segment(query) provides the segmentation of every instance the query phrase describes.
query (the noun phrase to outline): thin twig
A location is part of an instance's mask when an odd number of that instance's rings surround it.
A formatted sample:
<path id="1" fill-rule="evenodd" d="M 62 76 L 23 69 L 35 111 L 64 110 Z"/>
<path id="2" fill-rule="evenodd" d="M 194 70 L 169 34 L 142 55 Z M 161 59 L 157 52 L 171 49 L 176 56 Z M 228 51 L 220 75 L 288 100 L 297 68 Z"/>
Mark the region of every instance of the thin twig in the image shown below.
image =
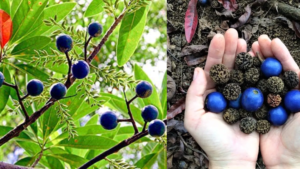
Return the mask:
<path id="1" fill-rule="evenodd" d="M 29 95 L 29 94 L 28 92 L 25 96 L 21 97 L 21 101 L 22 101 L 28 97 Z"/>
<path id="2" fill-rule="evenodd" d="M 42 157 L 43 155 L 43 150 L 42 148 L 41 152 L 40 152 L 38 157 L 32 165 L 31 167 L 34 168 L 38 163 Z"/>
<path id="3" fill-rule="evenodd" d="M 146 130 L 147 122 L 145 122 L 143 127 L 142 132 L 144 132 Z"/>
<path id="4" fill-rule="evenodd" d="M 128 101 L 128 105 L 129 104 L 138 97 L 137 95 L 135 96 L 130 100 Z"/>
<path id="5" fill-rule="evenodd" d="M 130 119 L 118 119 L 117 122 L 132 122 L 132 120 Z"/>
<path id="6" fill-rule="evenodd" d="M 88 40 L 86 42 L 84 48 L 84 58 L 86 62 L 87 60 L 87 47 L 89 43 L 92 38 L 92 36 L 90 36 Z"/>
<path id="7" fill-rule="evenodd" d="M 130 103 L 131 102 L 135 99 L 134 98 L 136 98 L 136 95 L 135 97 L 131 99 L 129 103 L 129 101 L 127 101 L 126 95 L 124 89 L 123 91 L 125 100 L 128 111 L 128 113 L 130 117 L 130 118 L 132 121 L 131 120 L 134 130 L 135 130 L 135 134 L 139 133 L 138 132 L 138 129 L 134 120 L 130 107 Z"/>
<path id="8" fill-rule="evenodd" d="M 10 84 L 6 82 L 3 82 L 3 84 L 10 87 L 15 89 L 17 94 L 18 100 L 19 103 L 23 112 L 25 117 L 25 121 L 28 121 L 29 119 L 29 117 L 24 105 L 21 98 L 19 90 L 15 77 L 14 78 L 15 85 Z"/>
<path id="9" fill-rule="evenodd" d="M 71 77 L 71 73 L 72 61 L 70 59 L 68 52 L 64 53 L 66 54 L 66 56 L 68 63 L 69 68 L 68 69 L 67 82 L 68 83 L 69 82 Z"/>
<path id="10" fill-rule="evenodd" d="M 199 150 L 193 148 L 186 143 L 178 131 L 177 133 L 179 136 L 181 140 L 187 148 L 188 148 L 196 152 L 202 154 L 208 161 L 208 159 L 207 155 L 203 152 Z"/>

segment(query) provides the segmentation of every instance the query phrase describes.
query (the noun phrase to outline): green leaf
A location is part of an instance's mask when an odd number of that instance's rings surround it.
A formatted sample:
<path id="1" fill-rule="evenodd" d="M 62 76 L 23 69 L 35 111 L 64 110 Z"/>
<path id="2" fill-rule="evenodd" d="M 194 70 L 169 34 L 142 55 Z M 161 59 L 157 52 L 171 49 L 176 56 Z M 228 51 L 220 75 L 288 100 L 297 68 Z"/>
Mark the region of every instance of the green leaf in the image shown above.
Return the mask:
<path id="1" fill-rule="evenodd" d="M 41 19 L 40 17 L 39 17 L 47 4 L 49 0 L 30 0 L 32 1 L 23 0 L 20 4 L 20 5 L 15 14 L 15 16 L 13 19 L 13 33 L 10 43 L 12 43 L 19 39 L 24 37 L 36 22 L 37 22 L 38 18 Z"/>
<path id="2" fill-rule="evenodd" d="M 103 11 L 104 7 L 103 9 L 104 4 L 103 0 L 93 0 L 88 7 L 84 14 L 84 17 L 90 17 L 98 14 Z"/>
<path id="3" fill-rule="evenodd" d="M 71 165 L 73 169 L 75 167 L 77 168 L 79 167 L 88 161 L 88 160 L 79 156 L 71 154 L 50 154 L 46 156 L 50 156 L 63 161 Z"/>
<path id="4" fill-rule="evenodd" d="M 122 21 L 119 31 L 119 35 L 117 47 L 117 61 L 119 66 L 123 66 L 129 59 L 133 54 L 137 47 L 145 27 L 147 16 L 148 11 L 149 7 L 142 7 L 134 13 L 129 13 L 125 15 Z"/>
<path id="5" fill-rule="evenodd" d="M 25 166 L 31 166 L 35 160 L 35 157 L 27 157 L 23 158 L 16 162 L 14 165 Z"/>
<path id="6" fill-rule="evenodd" d="M 157 152 L 161 149 L 162 145 L 160 143 L 154 142 L 149 142 L 151 143 L 147 143 L 147 145 L 143 147 L 142 154 L 142 156 L 147 156 L 145 155 L 151 154 Z"/>
<path id="7" fill-rule="evenodd" d="M 151 167 L 155 162 L 157 158 L 158 154 L 157 153 L 153 153 L 142 157 L 140 160 L 135 163 L 135 166 L 142 169 L 147 169 L 151 168 Z"/>
<path id="8" fill-rule="evenodd" d="M 117 144 L 119 142 L 114 141 L 114 140 L 99 136 L 78 136 L 68 140 L 69 139 L 65 139 L 58 143 L 57 146 L 62 146 L 75 148 L 84 149 L 108 149 Z"/>
<path id="9" fill-rule="evenodd" d="M 17 141 L 18 145 L 21 147 L 27 152 L 31 155 L 33 156 L 39 153 L 41 150 L 40 146 L 36 143 L 35 142 L 21 141 Z"/>
<path id="10" fill-rule="evenodd" d="M 166 117 L 167 115 L 167 72 L 165 72 L 161 87 L 162 91 L 160 94 L 160 101 L 162 105 L 163 115 L 162 117 Z"/>
<path id="11" fill-rule="evenodd" d="M 4 126 L 0 126 L 0 137 L 4 136 L 6 134 L 14 128 L 12 127 Z M 32 141 L 28 135 L 27 135 L 23 132 L 21 132 L 18 137 L 16 137 L 17 140 Z"/>
<path id="12" fill-rule="evenodd" d="M 0 9 L 4 10 L 6 13 L 10 15 L 10 5 L 9 0 L 2 0 L 2 2 L 0 4 Z"/>
<path id="13" fill-rule="evenodd" d="M 57 169 L 64 169 L 64 167 L 60 161 L 61 160 L 59 160 L 56 158 L 49 156 L 46 157 L 46 158 L 48 162 L 48 163 L 50 166 L 50 168 Z"/>
<path id="14" fill-rule="evenodd" d="M 157 162 L 159 166 L 159 168 L 166 168 L 167 164 L 167 152 L 165 148 L 164 147 L 162 151 L 160 151 L 160 152 L 157 159 Z"/>
<path id="15" fill-rule="evenodd" d="M 33 65 L 17 64 L 13 64 L 8 62 L 5 64 L 8 64 L 13 67 L 19 70 L 24 73 L 28 74 L 42 81 L 47 81 L 49 79 L 49 75 L 43 71 L 36 67 L 31 66 Z"/>
<path id="16" fill-rule="evenodd" d="M 43 133 L 43 138 L 44 140 L 52 133 L 56 126 L 59 120 L 59 118 L 57 116 L 57 110 L 55 110 L 55 106 L 51 106 L 42 116 L 41 120 L 42 120 L 41 126 Z M 67 132 L 66 134 L 68 134 Z"/>
<path id="17" fill-rule="evenodd" d="M 21 42 L 17 45 L 14 48 L 11 53 L 14 55 L 16 54 L 25 53 L 34 53 L 34 50 L 38 50 L 41 49 L 47 45 L 51 42 L 51 39 L 47 37 L 43 36 L 37 36 L 28 39 Z"/>
<path id="18" fill-rule="evenodd" d="M 135 79 L 138 80 L 143 80 L 147 81 L 152 84 L 153 89 L 152 92 L 151 96 L 150 96 L 147 98 L 142 99 L 146 106 L 147 105 L 151 105 L 155 106 L 159 110 L 159 114 L 158 118 L 161 119 L 165 118 L 167 117 L 162 115 L 166 114 L 162 111 L 162 108 L 158 93 L 157 92 L 156 88 L 146 73 L 145 73 L 136 63 L 134 67 L 134 71 Z"/>
<path id="19" fill-rule="evenodd" d="M 56 23 L 57 22 L 59 22 L 65 18 L 72 10 L 76 5 L 76 3 L 72 2 L 67 2 L 65 3 L 59 4 L 48 7 L 44 10 L 43 19 L 49 20 L 49 18 L 54 18 L 56 15 L 57 17 Z M 47 26 L 43 23 L 39 23 L 41 24 L 38 30 L 32 32 L 29 37 L 40 35 L 45 35 L 49 34 L 46 32 L 55 26 Z"/>
<path id="20" fill-rule="evenodd" d="M 0 114 L 3 111 L 8 101 L 10 93 L 11 88 L 7 86 L 3 85 L 0 88 Z M 5 78 L 5 81 L 9 83 L 11 82 L 11 79 L 9 71 L 5 66 L 4 64 L 3 67 L 0 67 L 0 72 L 2 72 Z"/>

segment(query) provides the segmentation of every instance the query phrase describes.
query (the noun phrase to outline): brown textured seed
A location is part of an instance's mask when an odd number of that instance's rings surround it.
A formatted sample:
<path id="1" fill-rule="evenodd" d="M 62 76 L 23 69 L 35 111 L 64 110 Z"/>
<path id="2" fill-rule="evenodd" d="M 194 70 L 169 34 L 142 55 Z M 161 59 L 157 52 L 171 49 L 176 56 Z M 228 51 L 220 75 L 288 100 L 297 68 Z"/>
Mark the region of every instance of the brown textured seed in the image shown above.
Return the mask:
<path id="1" fill-rule="evenodd" d="M 267 103 L 270 105 L 268 106 L 275 107 L 279 106 L 282 100 L 281 96 L 279 94 L 275 94 L 271 93 L 267 95 Z"/>
<path id="2" fill-rule="evenodd" d="M 257 123 L 257 127 L 256 131 L 260 134 L 264 134 L 269 132 L 271 126 L 270 122 L 269 122 L 266 120 L 258 120 Z"/>
<path id="3" fill-rule="evenodd" d="M 239 111 L 240 118 L 243 118 L 252 116 L 252 113 L 245 110 L 241 108 L 237 111 Z"/>
<path id="4" fill-rule="evenodd" d="M 253 58 L 249 53 L 243 52 L 241 53 L 239 53 L 236 58 L 235 63 L 239 70 L 247 70 L 253 66 Z"/>
<path id="5" fill-rule="evenodd" d="M 246 69 L 245 76 L 245 81 L 249 83 L 253 84 L 257 83 L 260 77 L 260 70 L 257 68 L 251 68 L 247 70 Z"/>
<path id="6" fill-rule="evenodd" d="M 284 88 L 284 84 L 281 78 L 274 76 L 272 77 L 271 77 L 267 80 L 267 84 L 268 90 L 272 93 L 278 93 L 282 92 L 283 88 Z"/>
<path id="7" fill-rule="evenodd" d="M 255 111 L 255 117 L 258 119 L 263 119 L 267 118 L 268 114 L 268 108 L 264 103 L 263 105 L 259 110 Z"/>
<path id="8" fill-rule="evenodd" d="M 237 84 L 242 85 L 244 82 L 244 75 L 242 71 L 238 70 L 231 70 L 230 75 L 230 82 L 235 83 L 239 83 Z"/>
<path id="9" fill-rule="evenodd" d="M 268 92 L 267 81 L 266 79 L 262 79 L 260 80 L 259 80 L 257 84 L 257 88 L 261 90 L 261 92 L 265 94 L 266 93 Z"/>
<path id="10" fill-rule="evenodd" d="M 215 64 L 217 65 L 213 65 L 210 70 L 210 76 L 215 83 L 218 84 L 225 84 L 229 81 L 230 77 L 230 71 L 224 66 L 226 65 L 220 64 Z"/>
<path id="11" fill-rule="evenodd" d="M 223 114 L 223 117 L 224 121 L 228 123 L 228 124 L 232 124 L 236 122 L 240 119 L 240 116 L 238 110 L 232 108 L 228 108 Z"/>
<path id="12" fill-rule="evenodd" d="M 261 63 L 260 59 L 258 58 L 260 57 L 255 56 L 257 57 L 253 57 L 253 66 L 258 67 L 260 67 Z"/>
<path id="13" fill-rule="evenodd" d="M 246 117 L 242 119 L 241 118 L 240 124 L 239 126 L 241 131 L 246 134 L 250 134 L 251 133 L 255 130 L 256 130 L 257 126 L 256 121 L 253 117 Z"/>
<path id="14" fill-rule="evenodd" d="M 224 97 L 228 100 L 236 100 L 239 96 L 241 92 L 241 87 L 236 83 L 230 83 L 228 84 L 224 87 L 223 92 Z"/>
<path id="15" fill-rule="evenodd" d="M 296 87 L 299 83 L 299 79 L 297 73 L 293 71 L 287 71 L 285 72 L 284 73 L 283 78 L 284 82 L 288 88 L 292 89 Z"/>

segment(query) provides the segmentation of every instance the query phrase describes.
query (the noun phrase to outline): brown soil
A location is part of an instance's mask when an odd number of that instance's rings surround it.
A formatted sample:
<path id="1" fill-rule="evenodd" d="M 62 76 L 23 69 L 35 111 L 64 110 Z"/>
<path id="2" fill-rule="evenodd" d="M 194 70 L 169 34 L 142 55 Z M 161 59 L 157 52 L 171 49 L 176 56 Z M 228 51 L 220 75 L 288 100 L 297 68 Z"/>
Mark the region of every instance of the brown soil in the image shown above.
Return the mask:
<path id="1" fill-rule="evenodd" d="M 168 56 L 169 62 L 168 69 L 168 73 L 174 80 L 176 84 L 176 91 L 174 96 L 168 102 L 169 108 L 178 101 L 184 98 L 192 80 L 194 68 L 197 67 L 204 67 L 207 53 L 207 49 L 196 56 L 189 56 L 196 60 L 197 64 L 192 66 L 188 66 L 184 57 L 180 55 L 182 50 L 185 46 L 196 45 L 209 45 L 212 35 L 216 33 L 224 33 L 228 27 L 236 22 L 239 16 L 240 16 L 245 12 L 244 9 L 247 5 L 253 3 L 255 0 L 237 0 L 239 7 L 235 14 L 237 18 L 235 19 L 217 15 L 216 10 L 221 11 L 223 7 L 219 9 L 215 9 L 211 5 L 216 0 L 210 0 L 210 4 L 203 6 L 198 5 L 197 8 L 200 26 L 199 24 L 198 27 L 191 43 L 187 45 L 184 32 L 184 19 L 189 0 L 167 0 L 168 24 Z M 250 49 L 252 43 L 256 41 L 261 34 L 266 34 L 271 38 L 279 38 L 284 42 L 299 65 L 300 53 L 298 48 L 300 45 L 300 40 L 286 22 L 279 21 L 276 17 L 283 16 L 268 7 L 259 5 L 255 7 L 251 6 L 252 14 L 246 24 L 237 28 L 240 38 L 246 39 L 248 44 L 248 49 Z M 204 169 L 208 168 L 208 161 L 203 153 L 204 152 L 188 133 L 180 127 L 176 127 L 169 131 L 168 132 L 168 168 L 172 168 L 176 169 L 195 168 Z M 299 2 L 290 0 L 279 0 L 279 1 L 298 8 Z M 184 111 L 175 117 L 174 119 L 180 122 L 176 124 L 181 125 L 184 117 Z M 257 163 L 257 169 L 265 168 L 260 154 Z"/>

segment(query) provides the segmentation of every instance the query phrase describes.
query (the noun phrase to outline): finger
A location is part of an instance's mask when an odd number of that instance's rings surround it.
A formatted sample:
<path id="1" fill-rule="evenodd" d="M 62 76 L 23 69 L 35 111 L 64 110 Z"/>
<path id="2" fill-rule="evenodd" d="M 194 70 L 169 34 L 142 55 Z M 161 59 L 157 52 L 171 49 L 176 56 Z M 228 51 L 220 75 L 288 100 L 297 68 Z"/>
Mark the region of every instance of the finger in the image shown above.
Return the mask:
<path id="1" fill-rule="evenodd" d="M 236 54 L 236 55 L 242 52 L 247 52 L 247 44 L 245 40 L 243 39 L 238 39 L 237 47 Z"/>
<path id="2" fill-rule="evenodd" d="M 192 82 L 188 90 L 186 98 L 186 103 L 185 118 L 184 123 L 185 121 L 185 126 L 187 129 L 195 125 L 199 120 L 201 116 L 205 113 L 204 106 L 204 98 L 203 96 L 206 90 L 207 85 L 207 81 L 206 76 L 204 70 L 200 68 L 196 68 L 194 72 L 194 77 Z"/>
<path id="3" fill-rule="evenodd" d="M 233 69 L 234 65 L 235 55 L 237 50 L 238 40 L 238 34 L 236 30 L 231 28 L 232 29 L 227 30 L 225 34 L 225 49 L 223 59 L 223 64 L 229 69 Z"/>
<path id="4" fill-rule="evenodd" d="M 222 59 L 224 54 L 225 46 L 225 40 L 223 35 L 221 34 L 216 34 L 213 38 L 211 42 L 209 47 L 207 59 L 205 67 L 205 71 L 208 72 L 213 65 L 222 63 Z"/>
<path id="5" fill-rule="evenodd" d="M 285 71 L 289 70 L 294 71 L 299 75 L 299 68 L 298 66 L 291 55 L 290 54 L 289 50 L 287 48 L 280 39 L 276 38 L 272 40 L 271 45 L 271 50 L 274 55 L 281 63 L 283 67 L 284 72 Z"/>
<path id="6" fill-rule="evenodd" d="M 270 38 L 266 35 L 261 35 L 258 39 L 259 47 L 260 45 L 260 49 L 262 53 L 262 54 L 265 58 L 269 57 L 273 57 L 273 54 L 271 50 L 271 42 Z"/>
<path id="7" fill-rule="evenodd" d="M 209 47 L 207 59 L 206 64 L 204 69 L 207 79 L 207 88 L 212 88 L 216 85 L 215 84 L 209 76 L 209 71 L 212 66 L 216 64 L 221 64 L 224 53 L 225 47 L 225 40 L 223 35 L 221 34 L 216 34 L 213 38 L 211 42 Z"/>
<path id="8" fill-rule="evenodd" d="M 252 51 L 254 55 L 252 56 L 256 56 L 257 52 L 258 53 L 262 54 L 259 44 L 259 43 L 260 42 L 256 41 L 252 44 L 252 48 L 251 51 Z"/>

